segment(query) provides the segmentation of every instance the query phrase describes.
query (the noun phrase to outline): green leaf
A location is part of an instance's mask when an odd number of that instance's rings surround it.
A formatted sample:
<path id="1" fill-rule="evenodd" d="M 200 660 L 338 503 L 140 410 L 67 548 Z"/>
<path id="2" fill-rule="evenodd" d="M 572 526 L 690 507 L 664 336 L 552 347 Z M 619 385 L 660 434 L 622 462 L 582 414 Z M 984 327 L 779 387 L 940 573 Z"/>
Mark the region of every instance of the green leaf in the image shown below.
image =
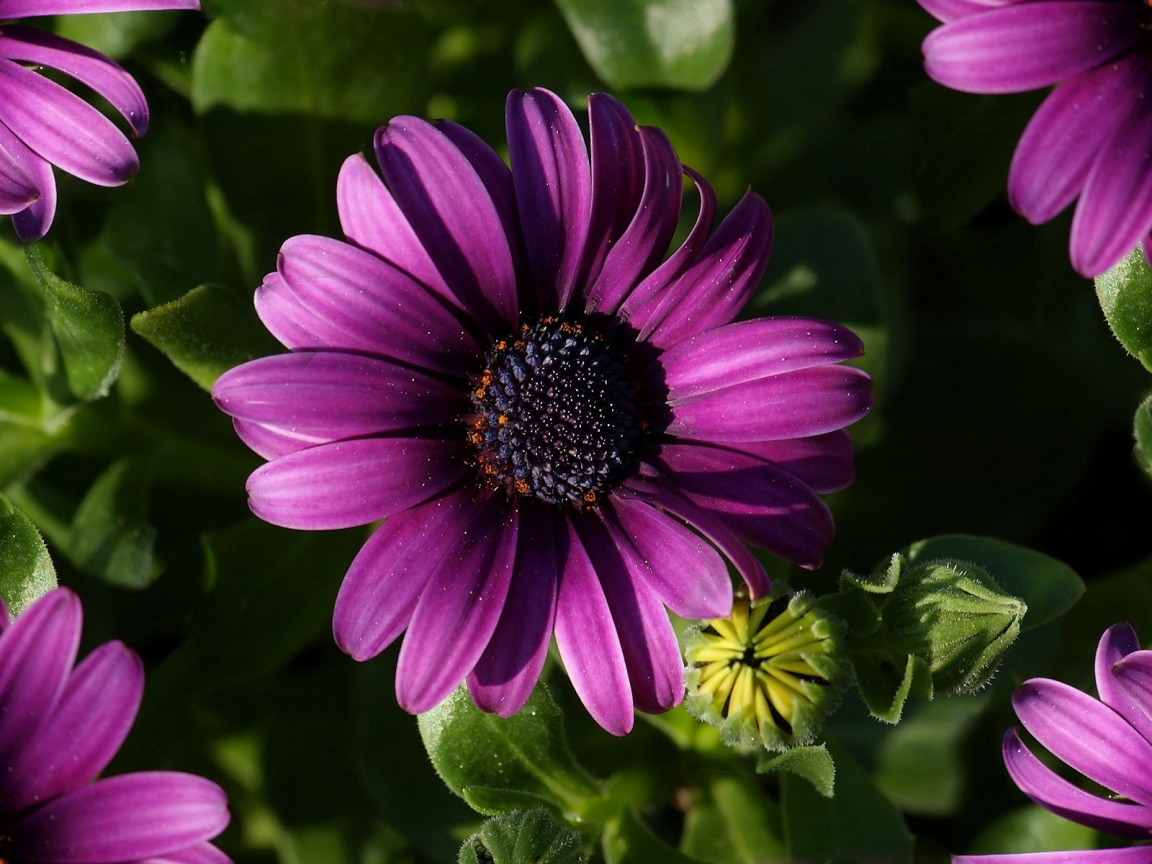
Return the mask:
<path id="1" fill-rule="evenodd" d="M 1135 441 L 1134 454 L 1137 462 L 1146 473 L 1152 476 L 1152 396 L 1149 396 L 1137 409 L 1134 420 L 1134 435 Z"/>
<path id="2" fill-rule="evenodd" d="M 598 0 L 557 0 L 558 5 L 590 65 L 602 79 L 614 88 L 664 87 L 695 91 L 707 89 L 723 74 L 731 58 L 734 39 L 733 5 L 731 0 L 618 0 L 609 4 Z"/>
<path id="3" fill-rule="evenodd" d="M 783 860 L 785 851 L 782 837 L 778 804 L 767 794 L 753 776 L 741 771 L 732 771 L 709 778 L 706 786 L 695 794 L 692 806 L 686 816 L 680 848 L 685 854 L 720 864 L 769 864 Z"/>
<path id="4" fill-rule="evenodd" d="M 971 850 L 971 854 L 1011 854 L 1041 852 L 1059 852 L 1073 850 L 1088 850 L 1096 848 L 1097 832 L 1093 829 L 1070 821 L 1036 805 L 1031 805 L 1011 812 L 994 821 L 977 836 Z"/>
<path id="5" fill-rule="evenodd" d="M 69 557 L 86 572 L 112 583 L 133 588 L 145 588 L 158 576 L 161 569 L 153 554 L 157 531 L 147 520 L 151 493 L 152 471 L 144 462 L 127 458 L 115 461 L 97 479 L 80 503 L 73 520 L 71 537 L 66 551 Z"/>
<path id="6" fill-rule="evenodd" d="M 672 847 L 657 837 L 635 817 L 630 810 L 625 810 L 620 817 L 609 822 L 605 827 L 603 837 L 604 858 L 608 864 L 702 864 L 699 860 L 688 856 Z"/>
<path id="7" fill-rule="evenodd" d="M 967 535 L 944 535 L 914 543 L 904 551 L 909 563 L 944 558 L 970 562 L 985 570 L 1005 592 L 1020 598 L 1028 605 L 1020 629 L 1027 631 L 1043 625 L 1068 611 L 1084 593 L 1084 583 L 1074 571 L 1062 562 L 1041 553 L 997 539 Z"/>
<path id="8" fill-rule="evenodd" d="M 466 786 L 462 791 L 462 796 L 468 805 L 478 812 L 490 816 L 508 813 L 519 810 L 531 810 L 543 807 L 555 809 L 552 801 L 530 793 L 504 789 L 495 789 L 478 786 Z"/>
<path id="9" fill-rule="evenodd" d="M 178 300 L 132 316 L 131 325 L 133 330 L 169 357 L 173 364 L 206 390 L 210 390 L 214 382 L 224 371 L 249 360 L 275 352 L 279 346 L 257 320 L 250 305 L 239 300 L 233 292 L 219 286 L 205 285 L 194 289 Z"/>
<path id="10" fill-rule="evenodd" d="M 930 668 L 923 658 L 911 654 L 907 655 L 901 669 L 882 653 L 861 652 L 852 656 L 857 686 L 868 709 L 875 718 L 887 723 L 895 724 L 900 721 L 905 703 L 910 695 L 916 695 L 924 699 L 931 699 L 934 693 Z"/>
<path id="11" fill-rule="evenodd" d="M 44 296 L 48 320 L 59 350 L 69 388 L 76 399 L 89 400 L 107 395 L 123 364 L 125 344 L 124 316 L 119 303 L 107 293 L 90 291 L 61 279 L 47 269 L 38 248 L 31 244 L 25 247 L 27 258 Z"/>
<path id="12" fill-rule="evenodd" d="M 1098 300 L 1113 334 L 1127 351 L 1141 361 L 1145 368 L 1152 372 L 1152 275 L 1141 247 L 1137 246 L 1125 258 L 1094 280 Z"/>
<path id="13" fill-rule="evenodd" d="M 437 707 L 419 716 L 419 727 L 426 748 L 438 773 L 452 790 L 464 798 L 466 789 L 473 787 L 527 793 L 552 803 L 566 814 L 580 815 L 603 796 L 599 787 L 573 759 L 563 735 L 563 715 L 542 683 L 518 713 L 507 719 L 483 712 L 474 706 L 464 687 L 459 688 Z M 523 807 L 523 800 L 514 795 L 509 800 L 509 809 Z M 485 801 L 495 803 L 490 795 Z"/>
<path id="14" fill-rule="evenodd" d="M 430 77 L 427 71 L 428 37 L 418 15 L 390 3 L 374 9 L 365 4 L 321 3 L 310 0 L 281 0 L 275 3 L 247 3 L 236 0 L 222 0 L 205 6 L 220 16 L 210 24 L 201 39 L 193 61 L 192 102 L 198 113 L 215 106 L 268 114 L 302 113 L 317 117 L 380 124 L 397 114 L 423 107 Z"/>
<path id="15" fill-rule="evenodd" d="M 835 798 L 823 797 L 809 782 L 789 773 L 780 776 L 782 815 L 789 861 L 868 861 L 877 864 L 901 864 L 911 861 L 912 837 L 897 810 L 874 785 L 862 767 L 844 752 L 836 751 L 835 756 L 838 768 Z"/>
<path id="16" fill-rule="evenodd" d="M 580 864 L 587 859 L 584 853 L 584 838 L 578 833 L 558 823 L 550 811 L 544 808 L 525 810 L 519 810 L 489 819 L 480 830 L 465 841 L 459 853 L 459 864 Z"/>
<path id="17" fill-rule="evenodd" d="M 49 592 L 57 586 L 56 574 L 46 547 L 40 534 L 30 520 L 11 503 L 7 497 L 0 495 L 0 594 L 4 599 L 11 615 L 18 616 L 39 597 Z"/>
<path id="18" fill-rule="evenodd" d="M 819 794 L 825 797 L 833 797 L 836 770 L 832 757 L 823 743 L 819 745 L 794 747 L 777 756 L 770 758 L 765 754 L 760 757 L 757 767 L 758 773 L 768 773 L 776 771 L 784 771 L 806 779 Z"/>

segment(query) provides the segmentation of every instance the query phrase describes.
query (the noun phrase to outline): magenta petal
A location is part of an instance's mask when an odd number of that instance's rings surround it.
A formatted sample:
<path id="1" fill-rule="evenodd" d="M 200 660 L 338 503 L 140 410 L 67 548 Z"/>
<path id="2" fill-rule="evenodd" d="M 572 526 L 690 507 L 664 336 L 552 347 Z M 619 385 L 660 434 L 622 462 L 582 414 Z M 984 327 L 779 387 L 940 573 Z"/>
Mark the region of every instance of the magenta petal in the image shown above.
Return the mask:
<path id="1" fill-rule="evenodd" d="M 457 491 L 391 517 L 369 538 L 352 563 L 343 581 L 335 604 L 333 630 L 336 644 L 355 660 L 362 661 L 380 654 L 408 625 L 420 596 L 445 553 L 445 538 L 456 537 L 464 527 L 473 504 L 470 493 Z"/>
<path id="2" fill-rule="evenodd" d="M 22 167 L 23 160 L 13 155 L 11 150 L 5 146 L 10 138 L 14 139 L 9 130 L 0 123 L 0 215 L 11 215 L 23 210 L 39 198 L 40 193 L 34 181 Z"/>
<path id="3" fill-rule="evenodd" d="M 517 712 L 529 698 L 539 677 L 546 658 L 553 627 L 558 589 L 559 555 L 564 554 L 557 546 L 558 539 L 566 542 L 566 531 L 559 536 L 552 508 L 548 505 L 538 506 L 526 499 L 520 503 L 520 521 L 516 557 L 508 598 L 497 626 L 484 652 L 468 677 L 468 688 L 474 703 L 483 710 L 507 717 Z"/>
<path id="4" fill-rule="evenodd" d="M 1044 102 L 1033 117 L 1021 138 L 1012 160 L 1008 182 L 1009 198 L 1014 208 L 1034 224 L 1046 222 L 1065 208 L 1083 189 L 1093 163 L 1125 113 L 1142 111 L 1139 94 L 1148 87 L 1149 79 L 1147 58 L 1137 52 L 1108 65 L 1075 77 L 1061 84 Z"/>
<path id="5" fill-rule="evenodd" d="M 148 858 L 139 864 L 232 864 L 231 859 L 217 848 L 208 843 L 200 843 L 183 849 Z"/>
<path id="6" fill-rule="evenodd" d="M 951 860 L 952 864 L 1152 864 L 1152 846 L 1134 846 L 1125 848 L 1108 848 L 1096 850 L 1079 850 L 1027 853 L 1003 854 L 989 854 L 969 856 L 952 855 Z"/>
<path id="7" fill-rule="evenodd" d="M 1152 745 L 1115 711 L 1093 698 L 1065 684 L 1047 679 L 1029 679 L 1014 693 L 1013 704 L 1018 717 L 1031 734 L 1057 757 L 1082 774 L 1113 791 L 1146 806 L 1152 805 Z"/>
<path id="8" fill-rule="evenodd" d="M 451 549 L 441 561 L 417 603 L 400 651 L 396 676 L 397 700 L 410 713 L 423 713 L 441 702 L 475 666 L 496 628 L 509 591 L 517 544 L 518 522 L 516 505 L 498 493 L 481 502 L 453 541 Z"/>
<path id="9" fill-rule="evenodd" d="M 1086 181 L 1074 214 L 1070 239 L 1071 260 L 1075 269 L 1085 276 L 1095 276 L 1110 268 L 1147 236 L 1152 226 L 1152 153 L 1146 143 L 1152 139 L 1152 110 L 1132 110 L 1127 113 L 1116 127 L 1109 141 L 1102 147 Z M 1152 63 L 1144 57 L 1145 66 L 1141 94 L 1152 94 Z"/>
<path id="10" fill-rule="evenodd" d="M 346 159 L 341 168 L 337 183 L 337 203 L 341 224 L 347 238 L 360 247 L 377 255 L 445 297 L 452 297 L 451 293 L 425 248 L 385 185 L 362 154 L 354 154 Z"/>
<path id="11" fill-rule="evenodd" d="M 761 197 L 749 191 L 728 215 L 709 239 L 694 262 L 669 286 L 667 294 L 654 314 L 641 329 L 641 335 L 659 347 L 667 348 L 689 337 L 732 321 L 751 296 L 765 270 L 772 242 L 773 224 L 771 212 Z"/>
<path id="12" fill-rule="evenodd" d="M 134 11 L 184 10 L 200 10 L 200 0 L 0 0 L 0 19 L 10 19 L 51 15 L 61 15 Z"/>
<path id="13" fill-rule="evenodd" d="M 672 444 L 663 446 L 659 455 L 666 474 L 680 491 L 700 507 L 718 517 L 743 540 L 765 549 L 777 556 L 809 568 L 819 566 L 833 535 L 832 517 L 823 501 L 808 487 L 779 467 L 747 455 L 715 447 Z"/>
<path id="14" fill-rule="evenodd" d="M 1147 36 L 1143 26 L 1146 14 L 1139 4 L 1093 0 L 1042 0 L 1015 4 L 964 18 L 934 30 L 924 41 L 925 67 L 930 77 L 949 88 L 976 93 L 1012 93 L 1047 87 L 1106 63 Z"/>
<path id="15" fill-rule="evenodd" d="M 984 12 L 1001 4 L 984 0 L 917 0 L 920 6 L 940 21 L 946 23 Z"/>
<path id="16" fill-rule="evenodd" d="M 399 206 L 461 306 L 490 331 L 516 326 L 519 310 L 514 262 L 496 205 L 471 163 L 453 142 L 428 122 L 414 117 L 397 117 L 376 132 L 375 143 L 377 157 L 386 181 Z"/>
<path id="17" fill-rule="evenodd" d="M 1152 742 L 1152 651 L 1133 651 L 1115 663 L 1112 668 L 1112 676 L 1115 682 L 1115 692 L 1113 697 L 1117 704 L 1112 707 L 1149 741 Z"/>
<path id="18" fill-rule="evenodd" d="M 233 426 L 239 438 L 251 449 L 267 461 L 326 442 L 314 436 L 302 436 L 294 434 L 289 430 L 267 427 L 260 424 L 233 418 Z"/>
<path id="19" fill-rule="evenodd" d="M 516 193 L 532 278 L 545 308 L 564 308 L 575 291 L 588 235 L 591 206 L 591 182 L 589 158 L 583 136 L 571 111 L 555 94 L 537 87 L 526 92 L 512 91 L 506 102 L 506 128 Z"/>
<path id="20" fill-rule="evenodd" d="M 624 233 L 612 247 L 595 281 L 586 293 L 586 311 L 613 314 L 639 281 L 660 263 L 678 224 L 682 194 L 683 171 L 673 146 L 661 130 L 650 127 L 641 127 L 638 132 L 644 153 L 645 181 L 642 197 L 634 218 Z"/>
<path id="21" fill-rule="evenodd" d="M 1062 778 L 1042 763 L 1025 746 L 1016 730 L 1009 730 L 1003 741 L 1003 755 L 1006 767 L 1013 780 L 1022 791 L 1043 807 L 1063 817 L 1098 830 L 1121 836 L 1139 838 L 1147 837 L 1152 827 L 1152 808 L 1104 799 L 1080 789 Z"/>
<path id="22" fill-rule="evenodd" d="M 117 186 L 127 181 L 140 168 L 135 152 L 125 136 L 103 115 L 74 94 L 47 78 L 12 61 L 0 58 L 0 120 L 42 157 L 67 172 L 96 185 Z"/>
<path id="23" fill-rule="evenodd" d="M 270 274 L 256 293 L 257 313 L 277 338 L 294 350 L 350 350 L 377 354 L 436 371 L 458 374 L 480 353 L 475 342 L 445 304 L 421 284 L 383 260 L 346 243 L 322 237 L 303 235 L 291 238 L 283 245 L 278 261 L 278 277 Z"/>
<path id="24" fill-rule="evenodd" d="M 326 442 L 453 422 L 462 413 L 467 401 L 462 391 L 422 373 L 373 357 L 333 352 L 302 352 L 259 358 L 225 372 L 213 385 L 212 394 L 217 407 L 231 416 Z"/>
<path id="25" fill-rule="evenodd" d="M 51 164 L 28 148 L 0 122 L 0 134 L 6 142 L 5 147 L 11 156 L 21 151 L 18 161 L 37 186 L 39 198 L 13 216 L 13 225 L 19 239 L 26 243 L 34 242 L 44 237 L 50 228 L 56 211 L 57 195 L 55 177 Z"/>
<path id="26" fill-rule="evenodd" d="M 106 767 L 119 748 L 131 727 L 140 703 L 144 682 L 143 666 L 136 654 L 119 642 L 108 642 L 97 648 L 77 666 L 68 680 L 54 710 L 27 745 L 15 753 L 0 776 L 0 812 L 14 813 L 90 782 Z"/>
<path id="27" fill-rule="evenodd" d="M 780 316 L 730 324 L 715 328 L 674 345 L 663 354 L 659 361 L 672 402 L 750 381 L 814 366 L 831 364 L 859 357 L 865 349 L 859 338 L 847 328 L 821 320 Z"/>
<path id="28" fill-rule="evenodd" d="M 467 470 L 460 445 L 455 442 L 414 438 L 373 438 L 331 443 L 292 453 L 260 467 L 250 476 L 247 486 L 250 507 L 257 516 L 277 526 L 312 530 L 332 529 L 364 525 L 393 515 L 429 499 L 463 476 Z"/>
<path id="29" fill-rule="evenodd" d="M 628 734 L 634 722 L 632 693 L 620 639 L 600 580 L 574 526 L 568 521 L 567 557 L 561 577 L 555 624 L 557 645 L 566 670 L 574 688 L 592 717 L 607 731 L 615 735 Z"/>
<path id="30" fill-rule="evenodd" d="M 35 29 L 9 25 L 4 28 L 0 43 L 0 56 L 15 61 L 57 69 L 93 89 L 102 96 L 127 120 L 136 136 L 143 135 L 147 131 L 149 120 L 148 108 L 143 92 L 133 77 L 118 64 L 102 54 L 75 42 Z"/>
<path id="31" fill-rule="evenodd" d="M 575 517 L 573 521 L 594 567 L 611 612 L 625 661 L 635 707 L 648 713 L 660 713 L 678 705 L 684 696 L 683 661 L 677 640 L 663 605 L 641 578 L 637 578 L 607 532 L 603 523 L 594 517 Z"/>
<path id="32" fill-rule="evenodd" d="M 728 446 L 732 449 L 751 454 L 760 459 L 777 464 L 818 493 L 829 493 L 846 487 L 854 480 L 853 447 L 851 436 L 844 430 L 838 430 L 820 435 L 796 439 L 784 439 L 776 441 L 748 442 Z"/>
<path id="33" fill-rule="evenodd" d="M 176 851 L 210 839 L 220 833 L 229 821 L 225 795 L 216 784 L 196 776 L 173 772 L 141 772 L 107 778 L 55 798 L 5 828 L 16 861 L 50 864 L 102 864 L 106 862 L 133 861 Z"/>
<path id="34" fill-rule="evenodd" d="M 602 515 L 615 545 L 619 548 L 635 578 L 642 579 L 673 612 L 682 617 L 696 619 L 724 617 L 731 613 L 733 590 L 725 561 L 707 542 L 678 522 L 645 503 L 615 497 L 603 509 Z"/>
<path id="35" fill-rule="evenodd" d="M 862 370 L 841 366 L 817 366 L 798 370 L 713 391 L 702 396 L 672 403 L 673 418 L 667 429 L 668 435 L 711 442 L 744 442 L 806 437 L 842 429 L 867 415 L 872 403 L 870 380 Z"/>
<path id="36" fill-rule="evenodd" d="M 1124 622 L 1114 625 L 1105 631 L 1098 644 L 1094 664 L 1094 675 L 1099 697 L 1102 702 L 1123 715 L 1125 706 L 1130 697 L 1119 688 L 1113 667 L 1126 656 L 1142 649 L 1135 631 L 1130 624 Z"/>
<path id="37" fill-rule="evenodd" d="M 0 637 L 0 726 L 0 767 L 7 768 L 29 744 L 33 736 L 55 709 L 75 660 L 82 624 L 80 602 L 73 593 L 65 589 L 56 589 L 34 602 Z"/>

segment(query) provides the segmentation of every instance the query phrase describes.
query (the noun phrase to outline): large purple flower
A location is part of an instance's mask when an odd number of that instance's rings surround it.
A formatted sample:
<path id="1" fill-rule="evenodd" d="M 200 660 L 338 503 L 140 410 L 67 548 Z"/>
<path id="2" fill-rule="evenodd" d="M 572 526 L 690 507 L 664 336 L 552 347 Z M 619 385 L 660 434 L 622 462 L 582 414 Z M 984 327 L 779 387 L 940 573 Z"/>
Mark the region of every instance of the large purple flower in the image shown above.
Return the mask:
<path id="1" fill-rule="evenodd" d="M 0 599 L 0 860 L 9 864 L 112 864 L 119 861 L 152 864 L 228 864 L 229 858 L 207 842 L 225 828 L 229 819 L 224 793 L 216 784 L 197 776 L 173 772 L 140 772 L 94 780 L 116 753 L 133 723 L 142 695 L 144 673 L 139 658 L 120 642 L 104 643 L 73 669 L 81 631 L 81 609 L 77 596 L 62 588 L 40 598 L 12 624 Z"/>
<path id="2" fill-rule="evenodd" d="M 1099 700 L 1060 682 L 1046 679 L 1028 679 L 1013 696 L 1014 709 L 1025 728 L 1051 753 L 1090 780 L 1114 792 L 1120 800 L 1087 792 L 1059 776 L 1032 754 L 1014 728 L 1004 737 L 1003 754 L 1008 771 L 1022 791 L 1044 808 L 1073 821 L 1117 836 L 1147 841 L 1152 835 L 1152 651 L 1142 650 L 1133 628 L 1124 622 L 1107 629 L 1097 648 L 1095 674 Z M 953 856 L 953 864 L 1149 864 L 1152 860 L 1152 845 L 1137 845 L 1128 848 L 1005 855 Z"/>
<path id="3" fill-rule="evenodd" d="M 49 230 L 55 213 L 56 189 L 52 165 L 91 183 L 103 186 L 121 185 L 138 171 L 138 158 L 128 138 L 105 116 L 69 90 L 35 71 L 38 66 L 58 70 L 102 95 L 126 120 L 134 137 L 145 133 L 149 118 L 147 103 L 138 84 L 123 68 L 105 56 L 82 45 L 40 30 L 9 23 L 23 18 L 69 14 L 199 8 L 199 0 L 0 0 L 0 33 L 0 214 L 12 216 L 17 235 L 27 243 L 42 238 Z"/>
<path id="4" fill-rule="evenodd" d="M 945 24 L 931 33 L 923 44 L 928 75 L 953 89 L 979 93 L 1020 92 L 1059 84 L 1032 118 L 1017 147 L 1007 182 L 1013 207 L 1035 225 L 1050 220 L 1077 198 L 1070 239 L 1071 262 L 1077 271 L 1091 277 L 1109 269 L 1152 231 L 1152 166 L 1148 146 L 1152 131 L 1152 8 L 1140 0 L 919 0 L 922 6 Z"/>
<path id="5" fill-rule="evenodd" d="M 249 478 L 250 506 L 259 517 L 287 527 L 325 530 L 386 520 L 352 563 L 337 600 L 333 628 L 338 645 L 358 660 L 375 656 L 407 628 L 397 671 L 398 701 L 412 713 L 431 709 L 465 678 L 476 705 L 507 717 L 523 705 L 539 676 L 553 632 L 569 676 L 592 716 L 616 735 L 631 729 L 634 706 L 653 713 L 676 705 L 683 696 L 682 661 L 664 606 L 689 619 L 728 615 L 733 597 L 725 556 L 759 597 L 770 589 L 766 574 L 743 540 L 808 567 L 819 565 L 834 526 L 817 492 L 842 488 L 852 480 L 851 443 L 843 428 L 867 413 L 871 399 L 867 375 L 836 364 L 862 353 L 858 338 L 835 324 L 793 317 L 731 323 L 764 272 L 772 235 L 770 212 L 751 192 L 712 233 L 716 199 L 706 181 L 682 166 L 662 131 L 638 126 L 621 104 L 603 94 L 590 97 L 591 154 L 570 110 L 548 90 L 511 93 L 506 109 L 511 171 L 489 146 L 457 124 L 399 117 L 376 132 L 375 147 L 384 183 L 360 154 L 346 160 L 338 182 L 338 205 L 348 243 L 309 235 L 291 238 L 256 295 L 257 312 L 292 354 L 262 358 L 220 377 L 213 395 L 248 445 L 270 461 Z M 683 245 L 664 258 L 679 219 L 685 171 L 700 191 L 700 212 Z"/>

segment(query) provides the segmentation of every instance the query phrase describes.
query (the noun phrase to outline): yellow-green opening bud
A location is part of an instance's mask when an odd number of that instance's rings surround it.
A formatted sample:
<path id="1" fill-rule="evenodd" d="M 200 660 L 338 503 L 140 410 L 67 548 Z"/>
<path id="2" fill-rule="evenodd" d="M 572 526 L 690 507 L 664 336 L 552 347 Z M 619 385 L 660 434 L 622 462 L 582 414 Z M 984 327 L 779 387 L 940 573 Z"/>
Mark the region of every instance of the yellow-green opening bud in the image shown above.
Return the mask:
<path id="1" fill-rule="evenodd" d="M 817 606 L 809 595 L 797 594 L 789 598 L 769 598 L 753 603 L 745 596 L 737 596 L 730 618 L 714 619 L 691 629 L 686 636 L 687 688 L 686 708 L 695 717 L 718 727 L 727 744 L 749 746 L 761 745 L 775 751 L 812 742 L 826 717 L 837 704 L 848 666 L 844 658 L 844 639 L 840 624 Z"/>

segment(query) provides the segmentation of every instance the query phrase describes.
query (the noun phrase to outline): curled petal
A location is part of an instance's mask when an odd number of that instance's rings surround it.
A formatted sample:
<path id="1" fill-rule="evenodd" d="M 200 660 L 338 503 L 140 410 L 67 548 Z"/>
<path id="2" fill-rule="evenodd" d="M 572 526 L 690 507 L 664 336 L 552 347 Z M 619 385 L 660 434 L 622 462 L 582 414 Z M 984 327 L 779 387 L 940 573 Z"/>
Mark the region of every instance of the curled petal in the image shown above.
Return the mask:
<path id="1" fill-rule="evenodd" d="M 1099 641 L 1095 657 L 1094 672 L 1098 695 L 1102 702 L 1122 714 L 1122 707 L 1129 697 L 1119 688 L 1114 671 L 1115 665 L 1128 655 L 1140 650 L 1140 644 L 1136 633 L 1130 624 L 1124 622 L 1112 626 L 1105 632 Z"/>
<path id="2" fill-rule="evenodd" d="M 1111 673 L 1115 683 L 1114 691 L 1109 695 L 1116 703 L 1111 706 L 1148 740 L 1152 743 L 1152 651 L 1138 650 L 1130 653 L 1114 663 Z"/>

